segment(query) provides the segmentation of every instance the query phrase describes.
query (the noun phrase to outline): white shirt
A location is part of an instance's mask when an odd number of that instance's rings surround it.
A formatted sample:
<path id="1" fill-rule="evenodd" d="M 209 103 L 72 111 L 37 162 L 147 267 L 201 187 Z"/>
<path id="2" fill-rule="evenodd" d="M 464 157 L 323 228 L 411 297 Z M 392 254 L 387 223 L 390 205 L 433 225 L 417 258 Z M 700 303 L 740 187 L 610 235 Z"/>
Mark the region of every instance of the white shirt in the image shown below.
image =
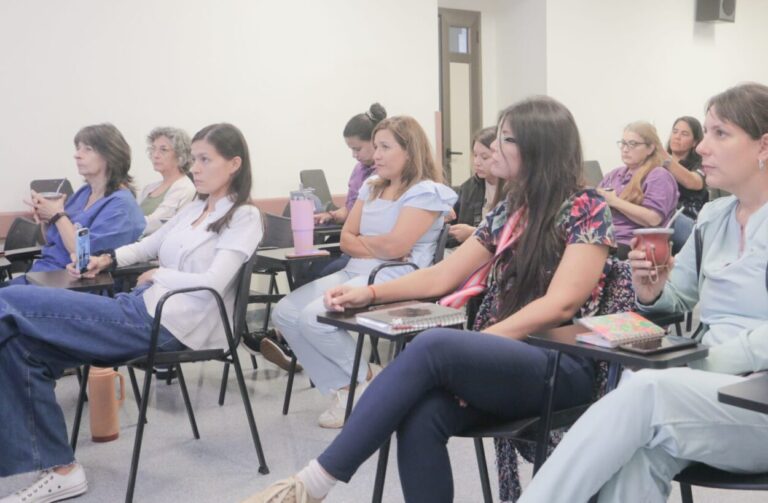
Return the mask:
<path id="1" fill-rule="evenodd" d="M 240 268 L 254 252 L 263 235 L 260 213 L 255 206 L 245 205 L 238 208 L 227 227 L 219 234 L 208 231 L 207 226 L 222 217 L 234 204 L 227 198 L 218 201 L 213 211 L 194 228 L 191 224 L 199 218 L 206 206 L 206 201 L 196 200 L 184 207 L 179 213 L 156 232 L 136 243 L 116 249 L 117 265 L 123 266 L 158 258 L 160 266 L 154 276 L 152 286 L 142 294 L 148 313 L 153 316 L 160 297 L 169 291 L 189 287 L 207 286 L 215 289 L 222 297 L 230 318 L 233 312 L 237 275 Z M 164 306 L 161 324 L 185 345 L 193 349 L 226 348 L 226 341 L 217 306 L 207 291 L 177 295 L 169 299 Z"/>
<path id="2" fill-rule="evenodd" d="M 175 181 L 167 190 L 157 208 L 149 215 L 145 217 L 147 224 L 143 233 L 145 236 L 151 234 L 161 227 L 164 221 L 173 217 L 178 211 L 195 197 L 196 190 L 194 185 L 188 176 L 184 175 Z M 137 200 L 140 205 L 149 195 L 154 190 L 162 184 L 162 180 L 150 184 L 146 186 Z"/>

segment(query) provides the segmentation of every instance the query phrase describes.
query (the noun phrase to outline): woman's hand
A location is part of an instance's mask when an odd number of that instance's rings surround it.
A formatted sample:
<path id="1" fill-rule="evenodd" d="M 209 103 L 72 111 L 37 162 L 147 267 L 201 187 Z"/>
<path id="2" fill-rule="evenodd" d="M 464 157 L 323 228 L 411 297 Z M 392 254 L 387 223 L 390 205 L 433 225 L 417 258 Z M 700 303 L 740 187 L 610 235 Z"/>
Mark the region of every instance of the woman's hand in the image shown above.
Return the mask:
<path id="1" fill-rule="evenodd" d="M 455 224 L 450 227 L 449 232 L 449 236 L 455 239 L 459 242 L 462 243 L 472 235 L 476 229 L 476 228 L 467 224 Z"/>
<path id="2" fill-rule="evenodd" d="M 611 207 L 614 207 L 616 203 L 621 199 L 617 196 L 614 189 L 604 188 L 596 188 L 597 192 L 605 199 L 607 204 Z"/>
<path id="3" fill-rule="evenodd" d="M 145 283 L 153 283 L 153 278 L 158 269 L 154 268 L 146 271 L 139 276 L 137 280 L 137 287 Z"/>
<path id="4" fill-rule="evenodd" d="M 327 223 L 332 222 L 335 220 L 331 212 L 324 212 L 320 213 L 314 214 L 314 220 L 315 224 L 323 224 Z"/>
<path id="5" fill-rule="evenodd" d="M 326 291 L 324 295 L 324 303 L 327 310 L 330 311 L 342 312 L 347 308 L 363 307 L 369 305 L 373 300 L 373 293 L 367 286 L 357 287 L 353 287 L 346 285 L 340 285 Z"/>
<path id="6" fill-rule="evenodd" d="M 47 224 L 51 218 L 56 214 L 64 211 L 64 203 L 65 197 L 63 196 L 57 199 L 46 199 L 36 192 L 32 190 L 31 197 L 33 206 L 37 219 Z"/>
<path id="7" fill-rule="evenodd" d="M 632 276 L 633 286 L 638 300 L 642 303 L 647 305 L 652 303 L 660 296 L 671 270 L 674 265 L 674 258 L 670 256 L 666 264 L 657 268 L 653 266 L 651 261 L 646 260 L 645 250 L 635 249 L 637 242 L 637 238 L 635 238 L 629 243 L 632 248 L 628 255 L 628 260 L 632 270 Z"/>
<path id="8" fill-rule="evenodd" d="M 96 256 L 91 256 L 85 272 L 81 273 L 77 268 L 76 260 L 77 261 L 75 254 L 71 254 L 72 263 L 66 265 L 66 270 L 73 276 L 77 278 L 93 278 L 97 275 L 111 266 L 112 262 L 111 256 L 107 254 Z"/>

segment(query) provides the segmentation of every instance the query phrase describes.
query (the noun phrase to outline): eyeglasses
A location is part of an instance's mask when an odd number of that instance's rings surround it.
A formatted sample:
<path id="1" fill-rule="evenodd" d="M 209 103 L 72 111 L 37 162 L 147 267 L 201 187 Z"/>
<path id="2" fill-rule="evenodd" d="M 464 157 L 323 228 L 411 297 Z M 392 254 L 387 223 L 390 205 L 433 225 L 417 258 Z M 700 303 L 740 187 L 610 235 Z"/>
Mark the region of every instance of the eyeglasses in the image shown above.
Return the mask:
<path id="1" fill-rule="evenodd" d="M 173 152 L 173 149 L 164 145 L 159 147 L 151 146 L 147 147 L 146 151 L 149 156 L 152 156 L 155 152 L 159 152 L 160 154 L 165 155 L 171 152 Z"/>
<path id="2" fill-rule="evenodd" d="M 619 140 L 616 143 L 620 150 L 622 150 L 626 148 L 630 150 L 632 150 L 641 145 L 648 145 L 648 143 L 646 142 L 638 142 L 630 140 L 630 141 Z"/>

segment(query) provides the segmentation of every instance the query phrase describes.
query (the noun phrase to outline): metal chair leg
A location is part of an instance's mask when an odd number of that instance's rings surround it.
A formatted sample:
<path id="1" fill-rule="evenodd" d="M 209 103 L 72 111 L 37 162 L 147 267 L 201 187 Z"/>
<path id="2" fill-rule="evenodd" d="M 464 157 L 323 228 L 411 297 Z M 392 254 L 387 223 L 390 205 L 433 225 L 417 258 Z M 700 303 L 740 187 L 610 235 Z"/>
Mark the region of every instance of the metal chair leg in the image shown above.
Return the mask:
<path id="1" fill-rule="evenodd" d="M 223 370 L 221 383 L 218 404 L 223 407 L 226 392 L 227 388 L 229 368 L 230 365 L 229 362 L 225 362 Z"/>
<path id="2" fill-rule="evenodd" d="M 244 378 L 243 372 L 236 351 L 232 351 L 232 361 L 235 371 L 249 426 L 259 462 L 259 473 L 268 475 L 269 471 L 265 458 L 259 437 L 247 389 Z"/>
<path id="3" fill-rule="evenodd" d="M 692 492 L 692 488 L 689 484 L 685 484 L 681 483 L 680 486 L 682 503 L 694 503 Z"/>
<path id="4" fill-rule="evenodd" d="M 175 365 L 176 368 L 180 386 L 192 430 L 195 440 L 200 438 L 194 414 L 189 397 L 182 369 L 180 364 Z"/>
<path id="5" fill-rule="evenodd" d="M 372 502 L 375 503 L 382 503 L 383 491 L 386 474 L 391 438 L 390 436 L 382 445 L 379 451 L 379 457 L 377 465 Z"/>
<path id="6" fill-rule="evenodd" d="M 474 437 L 474 443 L 478 466 L 480 477 L 484 503 L 492 503 L 493 499 L 491 490 L 488 470 L 483 442 L 483 438 Z"/>
<path id="7" fill-rule="evenodd" d="M 128 483 L 126 494 L 126 503 L 132 503 L 136 480 L 144 429 L 147 408 L 149 399 L 140 399 L 140 409 L 135 438 Z M 147 368 L 145 374 L 142 397 L 148 398 L 150 390 L 151 382 L 153 373 L 151 368 Z"/>
<path id="8" fill-rule="evenodd" d="M 250 355 L 250 358 L 253 369 L 256 370 L 258 369 L 258 364 L 256 359 L 254 355 Z"/>
<path id="9" fill-rule="evenodd" d="M 80 386 L 75 416 L 71 436 L 70 444 L 73 452 L 76 450 L 82 414 L 84 404 L 86 397 L 86 390 L 90 367 L 89 365 L 84 365 L 80 382 Z"/>
<path id="10" fill-rule="evenodd" d="M 296 356 L 291 357 L 291 361 L 286 388 L 283 407 L 282 415 L 287 415 L 289 408 L 291 397 L 294 378 L 296 371 L 297 360 Z"/>
<path id="11" fill-rule="evenodd" d="M 134 368 L 128 365 L 128 371 L 130 380 L 139 413 L 141 409 L 141 393 L 139 389 L 138 384 L 136 377 Z M 145 422 L 146 424 L 146 417 Z"/>

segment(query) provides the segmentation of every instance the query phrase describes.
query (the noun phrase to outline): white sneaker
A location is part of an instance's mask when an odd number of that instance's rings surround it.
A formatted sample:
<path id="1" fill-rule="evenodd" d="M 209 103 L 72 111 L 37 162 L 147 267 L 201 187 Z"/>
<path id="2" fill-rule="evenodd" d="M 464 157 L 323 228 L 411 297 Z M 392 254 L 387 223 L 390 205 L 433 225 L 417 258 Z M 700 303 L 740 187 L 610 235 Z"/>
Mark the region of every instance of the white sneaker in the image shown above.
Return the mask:
<path id="1" fill-rule="evenodd" d="M 342 428 L 344 424 L 344 419 L 349 392 L 347 388 L 337 391 L 332 403 L 330 407 L 319 416 L 318 423 L 322 428 L 337 429 Z M 371 378 L 364 382 L 357 385 L 355 391 L 355 400 L 353 406 L 354 407 L 362 394 L 374 378 L 383 370 L 381 366 L 371 363 L 369 366 L 371 373 Z"/>
<path id="2" fill-rule="evenodd" d="M 38 479 L 30 486 L 7 497 L 0 499 L 0 503 L 51 503 L 75 497 L 84 494 L 88 487 L 84 470 L 78 462 L 73 469 L 66 475 L 57 474 L 51 469 L 41 471 Z"/>

